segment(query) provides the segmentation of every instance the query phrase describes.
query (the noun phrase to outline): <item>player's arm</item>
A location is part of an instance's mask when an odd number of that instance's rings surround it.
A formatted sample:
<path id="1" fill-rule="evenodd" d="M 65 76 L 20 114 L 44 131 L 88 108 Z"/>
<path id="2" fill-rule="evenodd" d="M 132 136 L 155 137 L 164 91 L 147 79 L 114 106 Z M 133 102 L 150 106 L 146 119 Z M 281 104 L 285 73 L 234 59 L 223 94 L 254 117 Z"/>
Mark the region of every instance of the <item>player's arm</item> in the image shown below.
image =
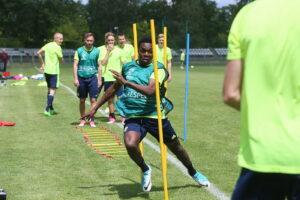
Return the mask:
<path id="1" fill-rule="evenodd" d="M 102 65 L 100 60 L 98 60 L 98 87 L 100 88 L 102 84 Z"/>
<path id="2" fill-rule="evenodd" d="M 41 55 L 45 52 L 44 51 L 43 49 L 39 49 L 37 52 L 37 54 L 41 64 L 40 68 L 43 72 L 44 68 L 44 62 L 43 55 Z"/>
<path id="3" fill-rule="evenodd" d="M 243 70 L 243 62 L 242 58 L 237 60 L 229 60 L 227 64 L 227 68 L 225 74 L 224 82 L 223 87 L 223 99 L 224 103 L 235 109 L 240 110 L 241 89 Z"/>
<path id="4" fill-rule="evenodd" d="M 76 59 L 74 59 L 73 64 L 73 70 L 74 82 L 74 86 L 77 87 L 79 86 L 78 75 L 78 65 L 79 61 Z"/>
<path id="5" fill-rule="evenodd" d="M 116 81 L 109 87 L 101 98 L 95 105 L 91 107 L 90 112 L 87 113 L 83 115 L 81 119 L 89 119 L 94 116 L 98 109 L 112 97 L 114 97 L 118 90 L 120 89 L 121 85 Z"/>
<path id="6" fill-rule="evenodd" d="M 169 77 L 168 76 L 168 81 L 169 83 L 172 79 L 172 60 L 168 60 L 167 62 Z"/>
<path id="7" fill-rule="evenodd" d="M 106 53 L 104 57 L 101 61 L 102 66 L 106 66 L 108 62 L 110 52 L 111 52 L 114 47 L 114 46 L 110 44 L 107 46 L 107 50 Z"/>

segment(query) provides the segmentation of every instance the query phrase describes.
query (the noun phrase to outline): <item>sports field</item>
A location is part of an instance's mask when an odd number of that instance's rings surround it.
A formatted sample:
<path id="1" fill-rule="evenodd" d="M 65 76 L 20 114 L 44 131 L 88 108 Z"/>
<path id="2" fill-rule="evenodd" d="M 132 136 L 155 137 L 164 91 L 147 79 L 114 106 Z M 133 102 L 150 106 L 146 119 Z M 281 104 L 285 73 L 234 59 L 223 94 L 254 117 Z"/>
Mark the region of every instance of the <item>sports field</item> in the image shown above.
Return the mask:
<path id="1" fill-rule="evenodd" d="M 9 200 L 74 200 L 151 199 L 163 199 L 163 186 L 161 172 L 160 154 L 149 145 L 144 144 L 145 161 L 153 168 L 152 179 L 153 187 L 150 193 L 143 192 L 140 186 L 139 168 L 127 157 L 117 157 L 110 159 L 100 155 L 86 144 L 82 133 L 75 128 L 79 120 L 78 100 L 74 95 L 75 89 L 73 85 L 72 64 L 64 64 L 61 68 L 61 84 L 54 101 L 54 106 L 59 112 L 56 116 L 46 117 L 43 114 L 46 102 L 46 87 L 37 85 L 42 81 L 34 80 L 28 80 L 24 86 L 10 86 L 16 80 L 8 80 L 8 86 L 0 88 L 0 121 L 4 120 L 17 123 L 14 127 L 0 127 L 0 187 L 6 190 Z M 182 143 L 189 153 L 195 168 L 204 174 L 213 184 L 211 191 L 198 186 L 192 179 L 187 176 L 172 162 L 168 162 L 168 179 L 169 199 L 179 200 L 186 199 L 198 200 L 223 199 L 230 196 L 239 173 L 239 168 L 236 162 L 239 140 L 239 113 L 223 104 L 221 95 L 224 70 L 225 66 L 207 66 L 193 65 L 196 67 L 190 71 L 189 104 L 187 141 Z M 185 72 L 175 65 L 173 69 L 173 80 L 168 86 L 168 96 L 174 103 L 175 109 L 170 113 L 169 117 L 179 137 L 183 138 L 183 129 Z M 12 75 L 22 74 L 28 76 L 40 73 L 32 64 L 12 64 L 7 67 Z M 100 112 L 96 116 L 97 127 L 104 126 L 122 138 L 122 129 L 116 124 L 106 124 L 107 119 Z M 148 134 L 147 139 L 158 146 L 157 142 Z M 218 189 L 225 194 L 225 198 L 216 191 Z M 87 125 L 85 131 L 92 131 Z"/>

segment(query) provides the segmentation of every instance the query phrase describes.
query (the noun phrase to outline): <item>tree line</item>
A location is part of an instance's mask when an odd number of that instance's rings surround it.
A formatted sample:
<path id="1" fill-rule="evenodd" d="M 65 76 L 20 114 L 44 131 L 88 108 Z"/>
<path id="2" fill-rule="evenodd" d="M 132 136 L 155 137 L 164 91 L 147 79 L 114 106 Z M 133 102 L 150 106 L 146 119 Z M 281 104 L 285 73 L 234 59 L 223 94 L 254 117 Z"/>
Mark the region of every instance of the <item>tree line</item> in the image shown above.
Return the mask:
<path id="1" fill-rule="evenodd" d="M 150 0 L 89 0 L 88 5 L 83 5 L 80 1 L 66 0 L 0 0 L 0 46 L 13 47 L 36 48 L 51 40 L 54 32 L 62 32 L 64 35 L 63 48 L 75 48 L 82 45 L 82 35 L 86 32 L 93 32 L 95 35 L 95 44 L 100 45 L 104 43 L 104 34 L 109 31 L 116 33 L 124 33 L 131 42 L 133 37 L 132 28 L 132 24 L 137 23 L 138 38 L 145 34 L 150 34 L 150 27 L 149 23 L 150 19 L 154 19 L 157 33 L 162 32 L 164 26 L 166 26 L 168 31 L 168 46 L 176 49 L 185 47 L 185 36 L 188 31 L 191 36 L 191 48 L 218 47 L 225 47 L 230 26 L 234 17 L 241 7 L 251 1 L 247 0 L 237 0 L 237 4 L 224 7 L 218 8 L 215 2 L 210 0 L 172 0 L 172 4 L 165 0 L 160 0 L 156 1 Z"/>

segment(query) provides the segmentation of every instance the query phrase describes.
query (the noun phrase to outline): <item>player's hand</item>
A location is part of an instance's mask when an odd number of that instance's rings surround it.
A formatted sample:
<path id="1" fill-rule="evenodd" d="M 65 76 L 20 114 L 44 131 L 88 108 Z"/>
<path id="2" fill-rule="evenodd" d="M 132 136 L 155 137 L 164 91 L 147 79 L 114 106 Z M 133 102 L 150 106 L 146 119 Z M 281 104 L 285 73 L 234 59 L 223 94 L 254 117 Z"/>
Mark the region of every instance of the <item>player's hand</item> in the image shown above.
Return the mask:
<path id="1" fill-rule="evenodd" d="M 122 75 L 122 74 L 114 70 L 110 69 L 109 71 L 113 73 L 113 76 L 120 84 L 125 85 L 127 82 Z"/>
<path id="2" fill-rule="evenodd" d="M 43 71 L 44 71 L 44 65 L 43 63 L 40 67 L 40 70 Z"/>
<path id="3" fill-rule="evenodd" d="M 114 46 L 113 44 L 108 44 L 107 47 L 107 51 L 110 52 L 113 50 Z"/>
<path id="4" fill-rule="evenodd" d="M 170 82 L 172 81 L 172 76 L 170 74 L 167 81 Z"/>
<path id="5" fill-rule="evenodd" d="M 89 112 L 84 114 L 80 119 L 83 120 L 89 120 L 95 115 L 96 111 L 97 110 L 93 109 Z"/>
<path id="6" fill-rule="evenodd" d="M 78 79 L 75 79 L 74 81 L 74 85 L 75 87 L 79 87 L 80 84 L 79 83 Z"/>
<path id="7" fill-rule="evenodd" d="M 100 88 L 102 84 L 102 80 L 99 79 L 98 82 L 98 88 Z"/>

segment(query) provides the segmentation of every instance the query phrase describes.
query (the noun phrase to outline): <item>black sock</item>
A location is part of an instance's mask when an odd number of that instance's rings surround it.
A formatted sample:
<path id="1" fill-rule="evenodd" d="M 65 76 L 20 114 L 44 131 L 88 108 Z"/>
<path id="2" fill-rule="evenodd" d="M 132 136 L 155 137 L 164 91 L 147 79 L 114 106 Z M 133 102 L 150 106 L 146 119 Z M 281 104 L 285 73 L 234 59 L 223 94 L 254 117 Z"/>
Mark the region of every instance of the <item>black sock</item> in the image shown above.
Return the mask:
<path id="1" fill-rule="evenodd" d="M 195 175 L 197 171 L 195 169 L 192 164 L 189 165 L 185 167 L 188 169 L 188 172 L 190 176 L 194 176 Z"/>
<path id="2" fill-rule="evenodd" d="M 115 118 L 115 114 L 113 113 L 109 113 L 109 116 Z"/>
<path id="3" fill-rule="evenodd" d="M 49 111 L 52 106 L 52 110 L 53 109 L 52 105 L 54 97 L 53 95 L 49 94 L 48 94 L 47 98 L 47 102 L 46 111 Z"/>
<path id="4" fill-rule="evenodd" d="M 141 168 L 142 172 L 145 172 L 149 170 L 149 168 L 145 162 L 144 163 L 144 159 L 140 164 L 137 165 Z"/>

